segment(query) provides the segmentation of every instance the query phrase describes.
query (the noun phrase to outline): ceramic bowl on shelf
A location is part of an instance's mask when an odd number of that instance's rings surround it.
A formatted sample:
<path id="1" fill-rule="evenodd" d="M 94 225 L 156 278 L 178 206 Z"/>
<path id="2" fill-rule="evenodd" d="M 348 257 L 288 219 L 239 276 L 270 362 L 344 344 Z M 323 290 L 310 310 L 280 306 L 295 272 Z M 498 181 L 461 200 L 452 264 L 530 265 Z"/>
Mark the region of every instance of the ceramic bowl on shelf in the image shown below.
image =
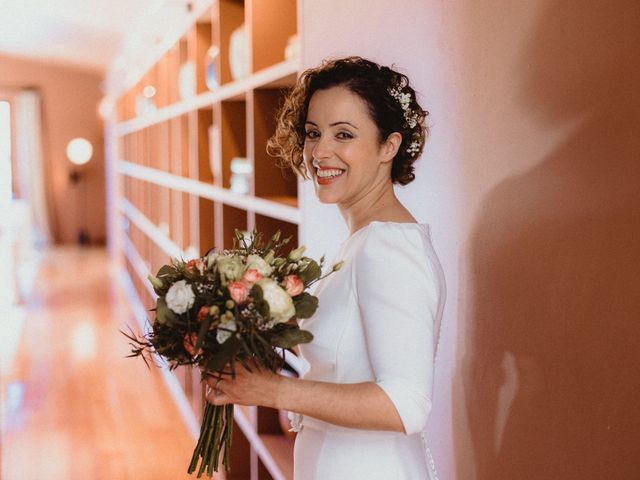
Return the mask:
<path id="1" fill-rule="evenodd" d="M 243 23 L 242 25 L 233 31 L 230 36 L 229 49 L 229 61 L 232 78 L 236 80 L 243 78 L 249 75 L 248 41 L 245 27 Z"/>
<path id="2" fill-rule="evenodd" d="M 219 86 L 219 80 L 218 75 L 217 62 L 219 57 L 220 51 L 219 47 L 213 44 L 207 51 L 205 58 L 205 65 L 206 85 L 209 90 L 213 90 Z"/>
<path id="3" fill-rule="evenodd" d="M 184 100 L 193 97 L 196 93 L 197 88 L 196 79 L 196 68 L 195 63 L 191 61 L 188 61 L 180 66 L 178 74 L 178 87 L 180 98 Z"/>

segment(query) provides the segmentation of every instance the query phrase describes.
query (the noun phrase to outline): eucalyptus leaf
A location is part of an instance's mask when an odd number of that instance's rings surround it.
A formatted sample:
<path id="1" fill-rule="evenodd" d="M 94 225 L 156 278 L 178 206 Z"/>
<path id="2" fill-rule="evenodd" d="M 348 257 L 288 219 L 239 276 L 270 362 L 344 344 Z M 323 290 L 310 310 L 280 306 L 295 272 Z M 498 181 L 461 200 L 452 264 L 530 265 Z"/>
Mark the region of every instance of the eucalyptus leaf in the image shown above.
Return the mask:
<path id="1" fill-rule="evenodd" d="M 286 328 L 271 333 L 270 337 L 272 345 L 284 348 L 291 348 L 302 343 L 308 343 L 313 340 L 313 336 L 311 332 L 303 330 L 296 326 L 292 325 L 286 325 Z"/>
<path id="2" fill-rule="evenodd" d="M 295 317 L 301 319 L 310 318 L 316 311 L 319 303 L 318 298 L 312 295 L 307 292 L 303 292 L 303 293 L 293 298 L 294 305 L 296 313 L 295 312 Z"/>
<path id="3" fill-rule="evenodd" d="M 159 323 L 163 325 L 171 325 L 175 323 L 178 317 L 167 305 L 164 297 L 160 297 L 157 299 L 156 312 L 156 318 Z"/>
<path id="4" fill-rule="evenodd" d="M 303 271 L 299 271 L 298 274 L 299 277 L 305 285 L 307 285 L 321 277 L 322 273 L 318 263 L 312 260 L 306 267 Z"/>
<path id="5" fill-rule="evenodd" d="M 167 275 L 174 275 L 176 272 L 175 268 L 171 265 L 163 265 L 159 270 L 156 276 L 159 277 Z"/>

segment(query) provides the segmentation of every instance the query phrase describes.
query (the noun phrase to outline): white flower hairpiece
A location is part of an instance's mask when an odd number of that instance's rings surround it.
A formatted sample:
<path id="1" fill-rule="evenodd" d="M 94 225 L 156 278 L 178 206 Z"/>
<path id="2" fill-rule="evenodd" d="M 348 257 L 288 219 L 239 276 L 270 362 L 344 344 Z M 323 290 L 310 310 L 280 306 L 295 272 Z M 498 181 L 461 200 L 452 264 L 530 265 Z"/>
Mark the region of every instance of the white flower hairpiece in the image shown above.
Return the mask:
<path id="1" fill-rule="evenodd" d="M 412 157 L 416 155 L 419 151 L 421 142 L 418 140 L 414 139 L 411 143 L 407 148 L 407 153 Z"/>
<path id="2" fill-rule="evenodd" d="M 408 127 L 412 129 L 417 126 L 419 118 L 419 113 L 411 108 L 411 95 L 408 93 L 403 93 L 402 89 L 404 85 L 402 82 L 401 84 L 391 87 L 388 90 L 391 96 L 396 99 L 402 108 L 404 117 Z M 415 156 L 419 151 L 421 142 L 420 141 L 419 135 L 414 132 L 412 141 L 406 150 L 411 157 Z"/>
<path id="3" fill-rule="evenodd" d="M 411 109 L 410 105 L 411 101 L 411 95 L 408 93 L 403 93 L 401 90 L 402 86 L 398 86 L 394 87 L 390 87 L 388 90 L 391 96 L 395 98 L 399 103 L 404 112 L 404 116 L 405 120 L 410 128 L 414 128 L 417 124 L 418 120 L 418 113 Z"/>

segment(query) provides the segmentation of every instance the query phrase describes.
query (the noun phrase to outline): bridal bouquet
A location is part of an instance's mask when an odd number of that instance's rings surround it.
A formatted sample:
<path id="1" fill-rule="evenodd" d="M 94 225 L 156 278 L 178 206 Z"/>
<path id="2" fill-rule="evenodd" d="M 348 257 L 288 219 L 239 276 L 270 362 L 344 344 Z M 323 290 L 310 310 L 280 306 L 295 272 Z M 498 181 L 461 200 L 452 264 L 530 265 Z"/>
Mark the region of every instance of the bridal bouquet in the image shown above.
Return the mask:
<path id="1" fill-rule="evenodd" d="M 236 229 L 233 250 L 209 251 L 204 257 L 186 261 L 174 259 L 149 278 L 158 297 L 151 330 L 142 337 L 125 333 L 132 348 L 132 357 L 156 355 L 167 361 L 171 369 L 184 365 L 197 365 L 205 374 L 220 378 L 224 375 L 235 376 L 236 361 L 249 370 L 254 366 L 276 372 L 282 367 L 286 349 L 312 340 L 312 334 L 299 328 L 295 319 L 310 318 L 317 309 L 318 299 L 305 290 L 322 278 L 323 256 L 319 263 L 303 255 L 305 247 L 294 249 L 286 257 L 279 254 L 291 237 L 281 240 L 279 231 L 265 244 L 263 236 L 254 230 L 248 240 Z M 197 478 L 206 472 L 209 477 L 218 471 L 219 456 L 228 471 L 233 422 L 233 405 L 216 406 L 206 403 L 199 439 L 188 470 L 191 475 L 198 467 Z M 338 262 L 326 276 L 340 268 Z"/>

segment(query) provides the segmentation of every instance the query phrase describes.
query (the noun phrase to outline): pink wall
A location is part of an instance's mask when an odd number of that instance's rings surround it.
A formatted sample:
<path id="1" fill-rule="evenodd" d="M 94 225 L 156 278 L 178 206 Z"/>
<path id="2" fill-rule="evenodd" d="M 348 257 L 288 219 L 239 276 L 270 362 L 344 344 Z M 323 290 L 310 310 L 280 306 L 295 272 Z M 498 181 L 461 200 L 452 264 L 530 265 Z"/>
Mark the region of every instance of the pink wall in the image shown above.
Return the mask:
<path id="1" fill-rule="evenodd" d="M 347 2 L 331 0 L 302 3 L 303 59 L 305 66 L 316 65 L 325 56 L 358 54 L 403 67 L 416 84 L 430 113 L 432 134 L 413 183 L 398 192 L 419 220 L 429 222 L 447 275 L 448 295 L 437 364 L 435 401 L 428 437 L 442 480 L 635 478 L 640 456 L 640 367 L 640 248 L 640 95 L 640 5 L 636 0 L 598 1 L 559 0 L 450 2 L 434 0 Z M 305 219 L 301 239 L 313 253 L 331 252 L 347 232 L 334 207 L 319 205 L 308 182 L 301 191 Z"/>
<path id="2" fill-rule="evenodd" d="M 50 210 L 51 226 L 55 240 L 60 243 L 74 243 L 84 215 L 87 219 L 87 228 L 92 240 L 105 242 L 105 185 L 102 123 L 97 113 L 97 105 L 102 95 L 99 86 L 103 75 L 93 72 L 7 56 L 0 55 L 0 87 L 12 89 L 34 87 L 40 90 L 42 96 L 45 173 L 47 177 L 48 196 L 51 200 Z M 94 145 L 94 155 L 91 161 L 78 169 L 82 177 L 82 183 L 74 185 L 69 182 L 69 174 L 73 168 L 66 156 L 66 145 L 73 137 L 85 137 Z"/>

